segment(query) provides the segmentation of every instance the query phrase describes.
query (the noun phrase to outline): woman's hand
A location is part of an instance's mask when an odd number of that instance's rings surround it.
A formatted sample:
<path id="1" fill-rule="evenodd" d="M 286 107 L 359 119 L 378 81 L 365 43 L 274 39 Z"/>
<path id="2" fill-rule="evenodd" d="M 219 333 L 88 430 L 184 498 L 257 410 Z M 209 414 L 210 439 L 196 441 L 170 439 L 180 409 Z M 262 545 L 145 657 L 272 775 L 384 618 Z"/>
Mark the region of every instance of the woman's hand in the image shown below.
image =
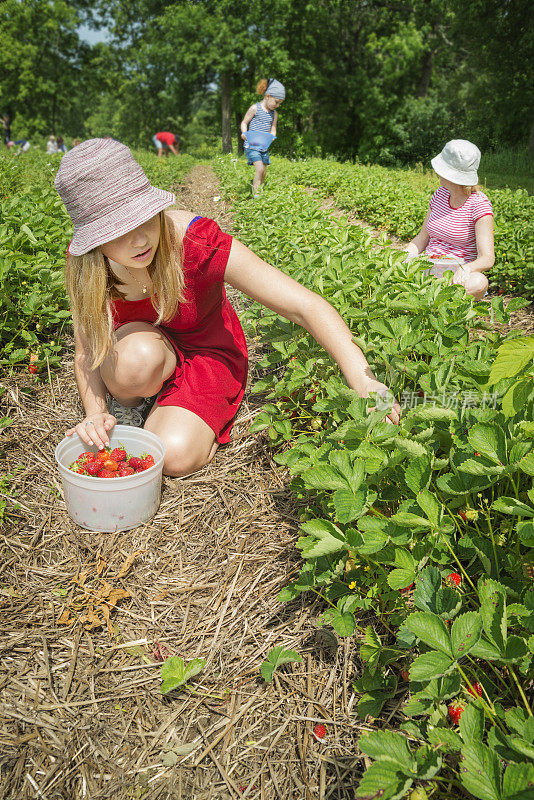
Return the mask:
<path id="1" fill-rule="evenodd" d="M 465 289 L 470 281 L 471 274 L 471 270 L 465 265 L 458 268 L 455 272 L 452 281 L 452 285 L 462 285 Z"/>
<path id="2" fill-rule="evenodd" d="M 393 405 L 391 410 L 385 419 L 394 424 L 399 424 L 401 412 L 401 408 L 397 400 L 393 397 L 390 389 L 384 384 L 379 381 L 375 377 L 365 376 L 356 388 L 357 393 L 362 397 L 369 397 L 371 393 L 375 393 L 380 396 L 377 399 L 375 410 L 384 410 L 389 407 L 392 398 L 393 400 Z"/>
<path id="3" fill-rule="evenodd" d="M 81 439 L 89 446 L 96 445 L 100 449 L 110 446 L 109 438 L 107 433 L 117 422 L 116 418 L 108 412 L 99 412 L 89 415 L 81 422 L 74 427 L 66 431 L 66 436 L 71 436 L 76 432 Z"/>
<path id="4" fill-rule="evenodd" d="M 241 134 L 241 138 L 245 141 L 246 141 L 246 133 L 242 132 Z"/>

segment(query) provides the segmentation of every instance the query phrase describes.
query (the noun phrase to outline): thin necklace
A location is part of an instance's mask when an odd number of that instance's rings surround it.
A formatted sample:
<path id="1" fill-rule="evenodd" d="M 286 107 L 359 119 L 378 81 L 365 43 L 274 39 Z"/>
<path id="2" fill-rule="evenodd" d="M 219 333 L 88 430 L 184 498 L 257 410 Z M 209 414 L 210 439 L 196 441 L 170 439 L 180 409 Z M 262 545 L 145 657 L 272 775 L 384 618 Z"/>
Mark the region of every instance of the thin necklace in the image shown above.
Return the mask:
<path id="1" fill-rule="evenodd" d="M 125 265 L 122 265 L 127 271 L 132 278 L 141 286 L 143 294 L 146 294 L 148 290 L 148 285 L 141 282 L 135 277 Z"/>

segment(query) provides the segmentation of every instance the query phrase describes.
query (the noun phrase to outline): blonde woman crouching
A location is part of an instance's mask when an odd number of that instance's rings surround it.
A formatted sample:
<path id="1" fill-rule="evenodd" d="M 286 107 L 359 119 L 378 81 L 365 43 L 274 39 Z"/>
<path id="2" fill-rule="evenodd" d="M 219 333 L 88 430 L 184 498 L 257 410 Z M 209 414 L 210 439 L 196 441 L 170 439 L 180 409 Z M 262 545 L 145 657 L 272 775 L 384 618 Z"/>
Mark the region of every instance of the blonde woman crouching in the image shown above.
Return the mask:
<path id="1" fill-rule="evenodd" d="M 387 394 L 387 387 L 374 377 L 365 358 L 338 312 L 323 298 L 264 261 L 211 220 L 188 211 L 170 210 L 175 195 L 153 187 L 127 146 L 111 139 L 94 139 L 83 142 L 64 155 L 54 183 L 75 225 L 65 275 L 73 315 L 75 342 L 74 371 L 86 416 L 66 433 L 79 436 L 84 443 L 102 448 L 109 444 L 108 432 L 117 422 L 144 427 L 162 437 L 166 447 L 164 472 L 175 477 L 197 471 L 212 459 L 219 444 L 227 442 L 244 393 L 247 379 L 247 347 L 241 324 L 225 293 L 225 282 L 306 329 L 327 350 L 340 367 L 350 388 L 364 398 L 372 392 Z M 388 419 L 399 422 L 400 406 L 395 402 Z"/>
<path id="2" fill-rule="evenodd" d="M 409 255 L 408 260 L 423 254 L 434 263 L 428 273 L 441 278 L 446 271 L 453 270 L 452 284 L 464 286 L 466 293 L 478 300 L 484 297 L 488 289 L 488 281 L 484 273 L 492 267 L 495 261 L 494 249 L 492 204 L 486 195 L 477 188 L 478 178 L 477 172 L 481 155 L 479 149 L 468 140 L 451 140 L 430 163 L 440 179 L 440 186 L 431 198 L 428 211 L 420 231 L 405 248 Z"/>

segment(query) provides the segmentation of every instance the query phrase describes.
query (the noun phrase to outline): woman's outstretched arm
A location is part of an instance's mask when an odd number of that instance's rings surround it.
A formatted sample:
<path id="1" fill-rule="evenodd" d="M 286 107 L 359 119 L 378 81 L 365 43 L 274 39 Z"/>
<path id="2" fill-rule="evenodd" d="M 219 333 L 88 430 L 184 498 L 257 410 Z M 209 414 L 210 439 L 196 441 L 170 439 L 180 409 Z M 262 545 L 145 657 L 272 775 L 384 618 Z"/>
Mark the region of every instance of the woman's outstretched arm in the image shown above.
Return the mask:
<path id="1" fill-rule="evenodd" d="M 362 397 L 368 397 L 371 392 L 388 393 L 387 387 L 375 378 L 362 351 L 353 341 L 351 332 L 337 311 L 321 296 L 309 290 L 293 279 L 260 258 L 242 243 L 234 238 L 225 275 L 225 281 L 255 300 L 306 329 L 337 363 L 346 378 L 348 385 Z M 400 417 L 400 406 L 396 401 L 388 418 L 398 424 Z"/>
<path id="2" fill-rule="evenodd" d="M 404 249 L 409 255 L 409 260 L 421 254 L 426 248 L 430 239 L 427 228 L 427 224 L 430 214 L 430 208 L 427 213 L 421 228 L 417 235 L 412 239 Z"/>

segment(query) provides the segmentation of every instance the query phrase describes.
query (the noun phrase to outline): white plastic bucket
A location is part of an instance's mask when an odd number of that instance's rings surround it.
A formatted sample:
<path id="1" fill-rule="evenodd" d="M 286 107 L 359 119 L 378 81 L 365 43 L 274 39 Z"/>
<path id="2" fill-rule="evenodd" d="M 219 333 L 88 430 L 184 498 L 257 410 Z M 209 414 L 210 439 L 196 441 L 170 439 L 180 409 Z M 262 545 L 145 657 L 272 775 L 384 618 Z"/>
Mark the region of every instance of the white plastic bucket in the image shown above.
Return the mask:
<path id="1" fill-rule="evenodd" d="M 449 257 L 446 256 L 438 259 L 432 259 L 432 265 L 426 273 L 437 277 L 444 277 L 444 273 L 447 271 L 451 271 L 454 273 L 465 263 L 463 258 Z"/>
<path id="2" fill-rule="evenodd" d="M 132 457 L 147 453 L 154 457 L 154 465 L 145 471 L 130 476 L 108 479 L 82 475 L 69 470 L 68 466 L 84 452 L 98 452 L 97 446 L 89 447 L 75 434 L 62 440 L 55 449 L 55 456 L 61 477 L 67 510 L 71 519 L 83 528 L 101 532 L 115 532 L 129 529 L 145 523 L 153 517 L 159 507 L 161 490 L 161 483 L 165 446 L 160 437 L 141 428 L 116 424 L 109 436 L 111 448 L 123 446 Z"/>

